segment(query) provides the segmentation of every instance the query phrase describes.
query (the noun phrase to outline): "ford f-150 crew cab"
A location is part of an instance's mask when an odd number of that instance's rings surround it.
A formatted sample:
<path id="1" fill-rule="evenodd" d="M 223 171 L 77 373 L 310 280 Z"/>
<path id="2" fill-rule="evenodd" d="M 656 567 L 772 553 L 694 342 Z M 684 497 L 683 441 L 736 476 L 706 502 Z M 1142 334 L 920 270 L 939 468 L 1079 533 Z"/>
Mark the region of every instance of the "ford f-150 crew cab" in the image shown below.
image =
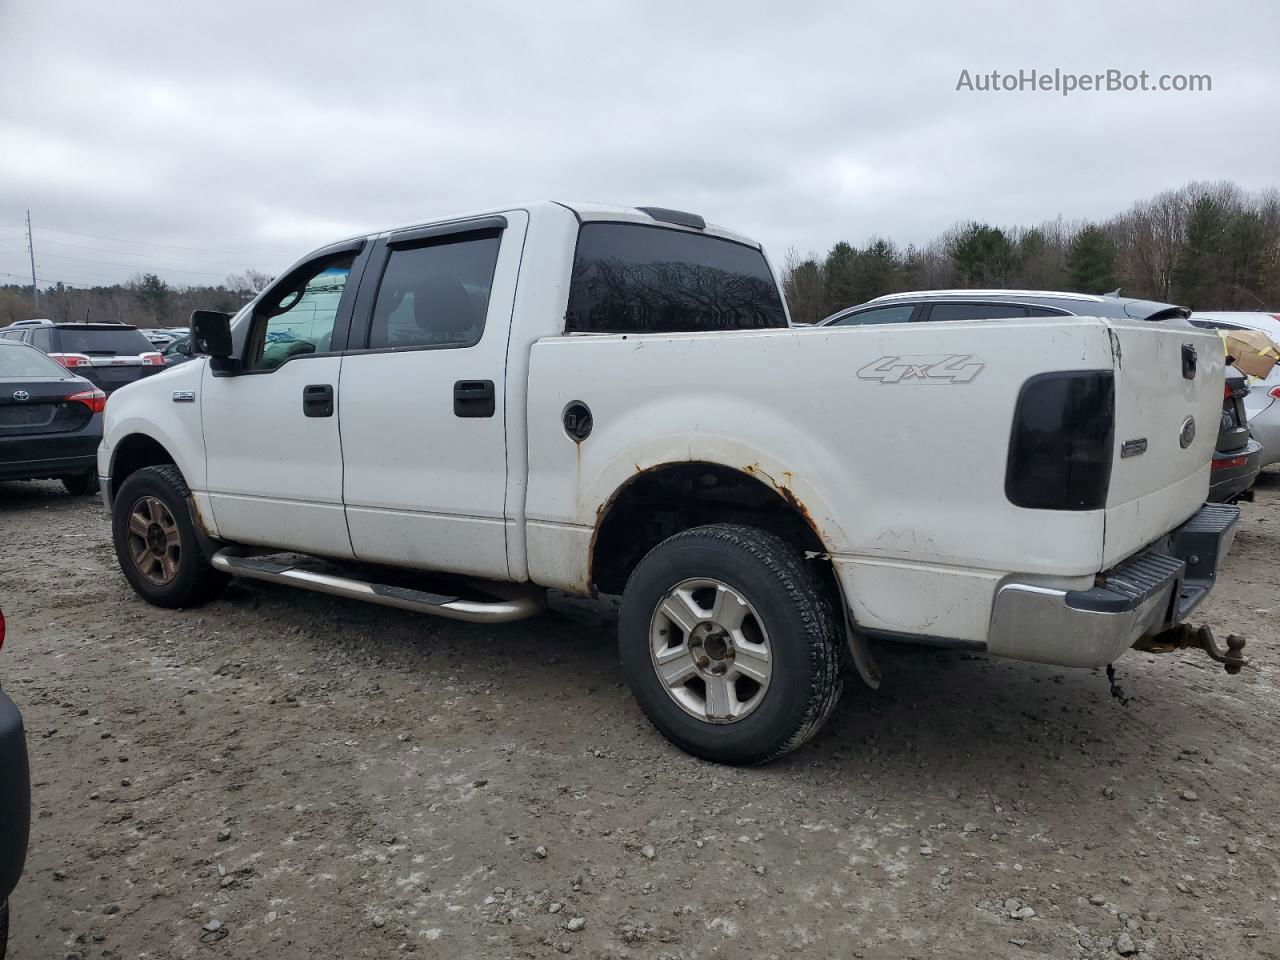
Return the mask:
<path id="1" fill-rule="evenodd" d="M 192 317 L 197 359 L 117 391 L 108 402 L 98 470 L 122 570 L 139 595 L 163 607 L 209 600 L 234 574 L 467 620 L 513 620 L 538 613 L 544 590 L 623 595 L 618 634 L 625 677 L 645 713 L 664 734 L 690 752 L 726 762 L 760 762 L 801 744 L 820 726 L 840 694 L 845 656 L 871 684 L 878 676 L 867 638 L 916 641 L 1065 666 L 1104 667 L 1134 645 L 1160 650 L 1190 643 L 1179 625 L 1208 592 L 1234 532 L 1237 508 L 1204 505 L 1222 396 L 1223 354 L 1216 336 L 1182 323 L 1055 316 L 825 329 L 792 329 L 774 274 L 759 244 L 676 210 L 543 202 L 355 237 L 306 256 L 234 317 L 199 311 Z M 1239 643 L 1226 653 L 1205 646 L 1238 670 Z"/>

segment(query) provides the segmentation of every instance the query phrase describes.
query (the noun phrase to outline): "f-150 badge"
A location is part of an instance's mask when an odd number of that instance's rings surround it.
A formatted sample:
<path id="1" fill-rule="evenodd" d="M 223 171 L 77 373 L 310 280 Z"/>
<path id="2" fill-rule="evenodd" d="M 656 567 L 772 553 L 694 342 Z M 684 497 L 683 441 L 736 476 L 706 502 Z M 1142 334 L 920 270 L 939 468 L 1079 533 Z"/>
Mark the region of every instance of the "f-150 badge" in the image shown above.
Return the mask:
<path id="1" fill-rule="evenodd" d="M 985 363 L 974 354 L 958 355 L 910 355 L 882 357 L 858 370 L 857 375 L 860 379 L 878 381 L 882 384 L 913 383 L 944 384 L 966 384 L 972 382 L 985 367 Z"/>

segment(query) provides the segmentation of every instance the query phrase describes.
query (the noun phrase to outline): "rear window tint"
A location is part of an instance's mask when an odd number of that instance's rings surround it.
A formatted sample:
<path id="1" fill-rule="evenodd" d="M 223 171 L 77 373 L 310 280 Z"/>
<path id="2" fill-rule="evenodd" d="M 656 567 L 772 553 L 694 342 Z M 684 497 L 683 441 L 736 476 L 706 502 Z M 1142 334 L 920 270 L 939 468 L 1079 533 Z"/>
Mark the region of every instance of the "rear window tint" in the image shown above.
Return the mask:
<path id="1" fill-rule="evenodd" d="M 82 330 L 64 327 L 58 329 L 59 352 L 68 353 L 80 353 L 88 355 L 119 355 L 132 356 L 155 351 L 155 347 L 136 329 L 111 330 L 107 329 L 88 329 Z"/>
<path id="2" fill-rule="evenodd" d="M 638 224 L 590 223 L 581 226 L 573 270 L 565 329 L 569 332 L 627 333 L 716 331 L 776 328 L 788 326 L 777 284 L 762 253 L 755 248 L 712 236 Z"/>
<path id="3" fill-rule="evenodd" d="M 46 356 L 37 349 L 24 346 L 0 346 L 0 379 L 22 379 L 53 378 L 64 379 L 71 376 L 66 369 Z"/>

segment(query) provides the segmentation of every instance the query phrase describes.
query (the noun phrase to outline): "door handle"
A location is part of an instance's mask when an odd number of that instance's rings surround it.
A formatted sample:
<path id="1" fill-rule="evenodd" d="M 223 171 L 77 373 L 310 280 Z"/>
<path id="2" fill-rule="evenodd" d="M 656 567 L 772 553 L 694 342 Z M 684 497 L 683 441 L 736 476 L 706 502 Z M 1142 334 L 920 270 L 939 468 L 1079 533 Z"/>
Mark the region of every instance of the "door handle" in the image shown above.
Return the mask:
<path id="1" fill-rule="evenodd" d="M 306 385 L 303 389 L 303 412 L 305 417 L 331 417 L 334 413 L 334 389 L 332 385 L 324 384 Z"/>
<path id="2" fill-rule="evenodd" d="M 494 382 L 490 380 L 461 380 L 455 382 L 453 403 L 455 416 L 465 418 L 486 418 L 493 417 L 495 412 L 495 395 Z"/>

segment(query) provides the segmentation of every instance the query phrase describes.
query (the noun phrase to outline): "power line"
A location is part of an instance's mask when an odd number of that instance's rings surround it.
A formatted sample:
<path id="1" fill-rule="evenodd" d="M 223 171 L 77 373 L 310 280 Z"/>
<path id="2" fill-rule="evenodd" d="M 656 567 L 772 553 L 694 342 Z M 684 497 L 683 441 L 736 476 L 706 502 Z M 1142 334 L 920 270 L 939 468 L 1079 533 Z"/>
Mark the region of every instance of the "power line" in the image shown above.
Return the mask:
<path id="1" fill-rule="evenodd" d="M 117 261 L 92 259 L 57 253 L 45 253 L 41 259 L 47 259 L 51 257 L 81 262 L 124 267 L 137 270 L 142 269 L 143 265 L 136 263 L 124 263 Z M 219 270 L 194 270 L 161 266 L 150 267 L 152 272 L 172 272 L 206 276 L 224 276 L 226 272 Z"/>
<path id="2" fill-rule="evenodd" d="M 118 250 L 47 240 L 42 240 L 43 244 L 101 253 L 105 252 L 114 255 L 137 257 L 151 257 L 155 255 L 148 252 L 137 252 Z M 244 267 L 243 261 L 237 263 L 213 261 L 197 258 L 171 257 L 167 258 L 181 262 L 208 263 L 231 268 Z M 1 238 L 0 242 L 4 242 Z"/>
<path id="3" fill-rule="evenodd" d="M 194 252 L 208 252 L 225 254 L 238 257 L 243 255 L 240 252 L 207 248 L 190 247 L 151 241 L 145 241 L 80 233 L 53 228 L 41 227 L 42 232 L 51 232 L 79 237 L 148 246 L 156 246 L 171 249 L 176 249 Z M 273 253 L 280 256 L 295 256 L 297 251 L 270 250 L 264 249 L 263 253 Z"/>
<path id="4" fill-rule="evenodd" d="M 111 284 L 99 283 L 96 284 L 78 281 L 74 282 L 66 280 L 56 280 L 45 277 L 37 277 L 38 281 L 47 284 L 61 284 L 65 286 L 80 287 L 111 286 Z M 30 279 L 26 274 L 21 275 L 3 272 L 0 272 L 0 276 L 13 278 L 24 281 L 24 286 L 29 285 L 26 281 Z"/>

